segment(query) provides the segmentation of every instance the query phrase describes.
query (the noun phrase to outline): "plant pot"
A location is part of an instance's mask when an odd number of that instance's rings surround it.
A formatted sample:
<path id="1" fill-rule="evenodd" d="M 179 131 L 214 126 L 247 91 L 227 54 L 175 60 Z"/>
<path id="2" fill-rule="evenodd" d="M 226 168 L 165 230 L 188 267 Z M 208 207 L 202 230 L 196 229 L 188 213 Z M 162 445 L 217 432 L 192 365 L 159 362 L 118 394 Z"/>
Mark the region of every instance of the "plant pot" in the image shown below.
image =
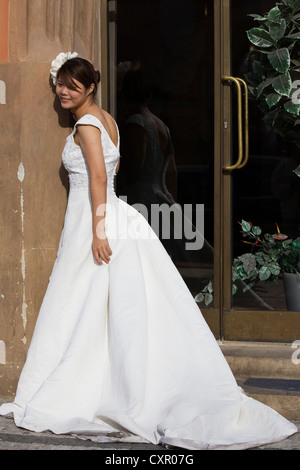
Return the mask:
<path id="1" fill-rule="evenodd" d="M 295 273 L 284 273 L 284 284 L 285 294 L 286 298 L 287 310 L 292 311 L 299 311 L 300 313 L 300 275 Z"/>

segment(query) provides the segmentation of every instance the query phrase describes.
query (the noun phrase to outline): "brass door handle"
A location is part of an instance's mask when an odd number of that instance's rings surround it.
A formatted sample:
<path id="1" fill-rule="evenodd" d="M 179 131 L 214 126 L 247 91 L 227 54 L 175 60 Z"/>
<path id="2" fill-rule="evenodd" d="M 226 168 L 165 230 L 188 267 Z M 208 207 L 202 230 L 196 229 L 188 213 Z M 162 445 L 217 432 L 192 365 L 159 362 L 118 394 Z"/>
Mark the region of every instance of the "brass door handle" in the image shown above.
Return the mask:
<path id="1" fill-rule="evenodd" d="M 237 79 L 242 85 L 244 89 L 244 159 L 242 163 L 238 166 L 238 169 L 242 168 L 248 163 L 249 155 L 249 129 L 248 108 L 248 88 L 246 82 L 240 78 L 236 77 Z"/>
<path id="2" fill-rule="evenodd" d="M 248 89 L 245 81 L 237 77 L 227 76 L 223 76 L 222 80 L 226 81 L 230 81 L 236 84 L 237 92 L 237 105 L 238 127 L 238 158 L 235 164 L 228 166 L 224 167 L 225 170 L 233 170 L 243 168 L 247 164 L 249 156 L 249 142 L 248 119 Z M 244 89 L 245 98 L 244 101 L 244 142 L 243 139 L 243 128 L 242 105 L 242 90 L 241 85 Z M 245 154 L 244 151 L 244 145 L 245 147 Z"/>

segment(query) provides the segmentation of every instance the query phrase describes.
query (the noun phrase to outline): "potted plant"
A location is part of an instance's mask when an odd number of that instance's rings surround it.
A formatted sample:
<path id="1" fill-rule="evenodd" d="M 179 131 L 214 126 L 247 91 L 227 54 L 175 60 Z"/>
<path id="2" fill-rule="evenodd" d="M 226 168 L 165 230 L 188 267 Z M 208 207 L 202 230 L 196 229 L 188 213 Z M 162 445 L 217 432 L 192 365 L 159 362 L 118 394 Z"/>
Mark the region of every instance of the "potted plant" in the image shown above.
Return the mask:
<path id="1" fill-rule="evenodd" d="M 292 274 L 296 277 L 300 278 L 300 237 L 294 239 L 289 239 L 287 235 L 281 233 L 277 224 L 277 233 L 271 235 L 267 233 L 263 235 L 260 227 L 252 225 L 252 223 L 242 220 L 240 223 L 243 239 L 243 243 L 251 247 L 250 251 L 234 258 L 232 266 L 232 293 L 235 294 L 242 285 L 243 293 L 251 289 L 261 281 L 268 283 L 277 282 L 280 277 Z M 198 294 L 195 298 L 196 302 L 204 302 L 208 306 L 213 300 L 213 282 L 210 280 Z M 291 292 L 286 295 L 288 310 L 300 310 L 300 303 L 295 308 L 295 304 L 291 304 Z M 299 302 L 300 300 L 300 283 L 298 278 L 297 290 L 293 288 L 294 293 L 298 294 Z M 287 278 L 284 283 L 287 284 Z"/>
<path id="2" fill-rule="evenodd" d="M 300 0 L 282 0 L 265 15 L 251 14 L 258 26 L 247 31 L 248 38 L 252 45 L 248 57 L 249 71 L 245 76 L 249 91 L 250 98 L 256 100 L 259 108 L 262 112 L 265 123 L 286 140 L 300 147 Z M 300 165 L 294 171 L 300 177 Z"/>

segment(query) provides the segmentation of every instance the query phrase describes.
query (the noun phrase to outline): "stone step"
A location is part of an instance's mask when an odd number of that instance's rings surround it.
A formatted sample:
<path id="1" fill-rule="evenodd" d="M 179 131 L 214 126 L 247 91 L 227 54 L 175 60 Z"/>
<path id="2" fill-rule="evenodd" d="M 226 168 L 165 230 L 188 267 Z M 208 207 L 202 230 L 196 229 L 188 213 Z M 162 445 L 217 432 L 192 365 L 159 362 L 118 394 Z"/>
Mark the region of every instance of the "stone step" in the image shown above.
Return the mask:
<path id="1" fill-rule="evenodd" d="M 295 421 L 300 421 L 300 380 L 270 379 L 255 378 L 249 379 L 236 378 L 238 383 L 247 395 L 269 406 L 288 419 Z"/>
<path id="2" fill-rule="evenodd" d="M 257 343 L 221 342 L 220 346 L 233 373 L 238 383 L 247 395 L 271 407 L 288 419 L 295 420 L 300 420 L 300 364 L 298 364 L 297 349 L 290 344 Z"/>
<path id="3" fill-rule="evenodd" d="M 300 352 L 299 345 L 293 348 L 291 344 L 262 343 L 222 342 L 220 346 L 226 358 L 228 363 L 236 377 L 260 377 L 269 378 L 292 379 L 300 379 Z"/>

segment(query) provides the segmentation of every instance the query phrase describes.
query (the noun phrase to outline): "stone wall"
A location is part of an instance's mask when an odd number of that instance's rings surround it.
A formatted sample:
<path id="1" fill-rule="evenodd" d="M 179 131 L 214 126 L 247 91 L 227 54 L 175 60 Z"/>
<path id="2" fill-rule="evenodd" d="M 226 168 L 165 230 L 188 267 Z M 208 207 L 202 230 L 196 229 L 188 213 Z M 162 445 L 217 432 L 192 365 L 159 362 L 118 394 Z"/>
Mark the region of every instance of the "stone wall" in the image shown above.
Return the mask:
<path id="1" fill-rule="evenodd" d="M 0 398 L 13 397 L 31 338 L 38 313 L 55 259 L 67 201 L 67 177 L 61 165 L 61 153 L 72 123 L 69 116 L 61 111 L 49 80 L 49 70 L 52 59 L 60 52 L 74 51 L 93 62 L 100 69 L 100 22 L 101 0 L 0 0 L 0 123 L 1 133 L 0 156 L 0 226 L 1 230 L 0 245 Z"/>

